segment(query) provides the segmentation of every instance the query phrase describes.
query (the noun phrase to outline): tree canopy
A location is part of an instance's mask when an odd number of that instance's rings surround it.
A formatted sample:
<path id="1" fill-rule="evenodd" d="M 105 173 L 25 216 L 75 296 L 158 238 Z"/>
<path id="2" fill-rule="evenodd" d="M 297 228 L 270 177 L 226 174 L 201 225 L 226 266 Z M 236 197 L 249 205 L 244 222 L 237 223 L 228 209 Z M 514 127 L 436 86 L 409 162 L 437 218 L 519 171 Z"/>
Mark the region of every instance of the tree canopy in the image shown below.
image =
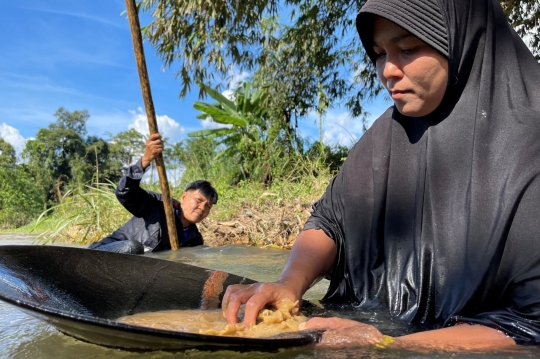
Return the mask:
<path id="1" fill-rule="evenodd" d="M 27 141 L 22 157 L 30 174 L 34 177 L 48 201 L 55 196 L 60 198 L 62 189 L 67 183 L 83 183 L 89 181 L 94 176 L 115 180 L 120 177 L 122 173 L 110 173 L 108 166 L 109 147 L 107 142 L 96 136 L 86 136 L 86 122 L 90 116 L 86 110 L 71 112 L 61 107 L 55 113 L 56 121 L 39 130 L 35 139 Z"/>
<path id="2" fill-rule="evenodd" d="M 378 93 L 381 89 L 375 80 L 376 75 L 363 50 L 355 30 L 355 16 L 365 0 L 237 0 L 233 1 L 221 0 L 212 1 L 198 0 L 141 0 L 143 10 L 152 13 L 153 21 L 143 30 L 146 37 L 155 48 L 166 66 L 178 67 L 177 73 L 181 81 L 180 96 L 186 96 L 194 81 L 218 86 L 234 69 L 250 71 L 260 83 L 269 84 L 273 92 L 271 104 L 278 115 L 291 125 L 295 117 L 304 115 L 312 109 L 322 113 L 329 107 L 344 103 L 354 117 L 363 114 L 363 100 Z M 540 4 L 535 0 L 508 0 L 501 3 L 510 21 L 516 28 L 519 34 L 527 38 L 536 56 L 540 59 Z"/>
<path id="3" fill-rule="evenodd" d="M 16 163 L 16 154 L 14 149 L 12 145 L 4 140 L 4 139 L 0 137 L 0 168 L 10 169 L 14 168 L 14 167 Z"/>

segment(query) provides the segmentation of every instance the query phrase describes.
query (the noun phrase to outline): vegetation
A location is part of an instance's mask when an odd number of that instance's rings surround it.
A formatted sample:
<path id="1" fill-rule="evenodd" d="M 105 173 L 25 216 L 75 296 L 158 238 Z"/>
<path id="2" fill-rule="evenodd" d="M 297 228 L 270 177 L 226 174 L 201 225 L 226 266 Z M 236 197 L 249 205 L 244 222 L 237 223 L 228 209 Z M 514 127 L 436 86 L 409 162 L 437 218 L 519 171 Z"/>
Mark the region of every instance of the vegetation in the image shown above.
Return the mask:
<path id="1" fill-rule="evenodd" d="M 242 182 L 237 186 L 229 186 L 221 182 L 214 182 L 220 195 L 219 203 L 213 207 L 211 215 L 198 226 L 207 245 L 244 244 L 246 245 L 290 247 L 309 215 L 312 203 L 321 195 L 330 179 L 330 175 L 304 177 L 298 183 L 285 180 L 276 181 L 269 187 L 253 182 Z M 94 184 L 83 189 L 67 193 L 63 202 L 53 207 L 37 221 L 41 233 L 38 239 L 43 243 L 58 241 L 75 244 L 88 244 L 109 234 L 128 220 L 130 215 L 117 201 L 114 194 L 114 184 Z M 173 197 L 178 198 L 182 191 L 179 186 L 172 189 Z M 158 186 L 154 184 L 145 188 L 156 191 Z"/>
<path id="2" fill-rule="evenodd" d="M 333 106 L 343 103 L 354 117 L 364 114 L 363 101 L 381 90 L 376 79 L 376 73 L 363 51 L 355 29 L 355 17 L 365 0 L 337 0 L 331 1 L 309 0 L 221 0 L 209 1 L 141 0 L 141 8 L 153 16 L 152 22 L 144 28 L 144 34 L 157 51 L 166 66 L 175 67 L 181 82 L 180 97 L 186 96 L 194 82 L 219 86 L 231 73 L 234 68 L 253 73 L 255 83 L 268 85 L 271 90 L 270 110 L 293 129 L 295 119 L 311 111 L 322 113 Z M 540 3 L 536 0 L 500 0 L 506 15 L 521 36 L 527 37 L 536 56 L 540 61 Z M 200 94 L 205 94 L 202 87 Z"/>
<path id="3" fill-rule="evenodd" d="M 256 245 L 277 245 L 285 247 L 291 245 L 309 213 L 311 203 L 321 195 L 333 172 L 341 163 L 345 155 L 342 149 L 332 149 L 317 143 L 304 151 L 279 121 L 271 118 L 265 104 L 267 88 L 256 89 L 250 82 L 240 85 L 230 100 L 209 87 L 204 89 L 219 102 L 213 104 L 198 102 L 194 105 L 201 110 L 201 119 L 208 117 L 216 122 L 231 127 L 193 133 L 189 139 L 165 147 L 167 163 L 182 166 L 184 171 L 181 181 L 171 188 L 173 197 L 179 198 L 186 183 L 202 178 L 210 180 L 220 193 L 220 201 L 208 219 L 199 226 L 208 244 L 242 243 Z M 119 176 L 144 151 L 144 136 L 133 130 L 111 135 L 109 140 L 86 136 L 87 111 L 68 111 L 61 107 L 55 114 L 57 121 L 39 130 L 35 140 L 29 140 L 23 154 L 23 161 L 18 163 L 12 146 L 0 139 L 0 223 L 4 229 L 15 229 L 32 221 L 42 243 L 59 241 L 77 244 L 88 244 L 112 233 L 131 216 L 117 201 L 114 192 Z M 160 191 L 157 183 L 145 184 L 148 190 Z"/>

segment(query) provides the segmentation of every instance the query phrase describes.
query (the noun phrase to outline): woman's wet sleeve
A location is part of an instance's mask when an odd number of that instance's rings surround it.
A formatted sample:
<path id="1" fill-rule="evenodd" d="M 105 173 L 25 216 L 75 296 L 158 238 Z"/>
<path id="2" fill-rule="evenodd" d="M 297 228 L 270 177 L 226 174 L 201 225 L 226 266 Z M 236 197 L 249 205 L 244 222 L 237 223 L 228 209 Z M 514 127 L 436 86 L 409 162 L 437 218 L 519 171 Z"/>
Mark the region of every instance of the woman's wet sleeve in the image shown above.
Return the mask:
<path id="1" fill-rule="evenodd" d="M 499 282 L 493 290 L 486 296 L 486 300 L 494 309 L 476 315 L 471 318 L 457 317 L 458 322 L 463 322 L 481 324 L 499 329 L 511 337 L 519 344 L 529 344 L 536 345 L 540 344 L 540 203 L 540 180 L 535 178 L 525 191 L 514 216 L 500 265 L 492 267 L 498 271 Z M 501 281 L 501 277 L 507 279 L 507 281 Z M 498 303 L 493 302 L 495 297 Z"/>
<path id="2" fill-rule="evenodd" d="M 336 212 L 340 212 L 340 207 L 341 186 L 337 185 L 340 181 L 343 169 L 334 177 L 321 198 L 313 204 L 313 211 L 302 230 L 315 229 L 323 230 L 326 235 L 335 241 L 343 238 L 342 226 L 339 220 L 340 219 Z"/>

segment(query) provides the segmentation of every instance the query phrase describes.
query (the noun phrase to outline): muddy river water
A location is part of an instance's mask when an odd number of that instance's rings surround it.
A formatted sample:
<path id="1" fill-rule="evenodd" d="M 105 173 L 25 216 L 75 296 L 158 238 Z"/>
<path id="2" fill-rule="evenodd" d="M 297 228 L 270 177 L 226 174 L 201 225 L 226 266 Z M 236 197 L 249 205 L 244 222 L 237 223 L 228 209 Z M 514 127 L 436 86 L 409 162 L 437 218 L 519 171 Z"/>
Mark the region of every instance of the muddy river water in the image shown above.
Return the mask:
<path id="1" fill-rule="evenodd" d="M 41 358 L 45 359 L 72 358 L 94 358 L 98 357 L 113 358 L 273 358 L 327 358 L 331 359 L 358 358 L 534 358 L 540 357 L 540 348 L 523 348 L 511 353 L 418 353 L 399 350 L 368 348 L 325 348 L 312 345 L 293 349 L 285 349 L 275 353 L 251 352 L 242 353 L 230 351 L 206 352 L 195 350 L 175 353 L 163 352 L 154 352 L 138 353 L 106 348 L 76 340 L 59 332 L 53 327 L 20 311 L 15 307 L 0 301 L 0 358 Z M 232 273 L 261 281 L 271 281 L 277 278 L 287 259 L 288 251 L 235 246 L 223 247 L 200 247 L 150 254 L 151 257 L 182 262 L 203 267 Z M 385 334 L 396 335 L 407 332 L 408 328 L 402 323 L 383 317 L 376 313 L 354 312 L 340 312 L 331 312 L 332 315 L 360 320 L 374 324 Z M 33 236 L 0 234 L 0 245 L 20 244 L 33 245 Z M 328 283 L 323 280 L 308 291 L 305 298 L 314 302 L 323 297 Z"/>

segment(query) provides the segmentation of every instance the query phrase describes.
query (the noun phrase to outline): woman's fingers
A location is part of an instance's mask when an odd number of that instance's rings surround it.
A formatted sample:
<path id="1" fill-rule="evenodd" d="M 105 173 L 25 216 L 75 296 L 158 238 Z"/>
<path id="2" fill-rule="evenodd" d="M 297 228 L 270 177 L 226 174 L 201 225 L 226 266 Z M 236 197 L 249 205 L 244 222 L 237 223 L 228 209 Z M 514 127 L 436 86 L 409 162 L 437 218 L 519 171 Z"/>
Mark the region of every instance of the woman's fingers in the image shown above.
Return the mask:
<path id="1" fill-rule="evenodd" d="M 228 287 L 222 301 L 223 316 L 229 324 L 236 324 L 238 320 L 237 315 L 241 305 L 245 304 L 244 324 L 248 327 L 255 324 L 259 311 L 269 304 L 275 306 L 284 298 L 288 298 L 294 301 L 296 298 L 286 289 L 277 284 L 256 283 L 251 285 L 232 285 Z"/>
<path id="2" fill-rule="evenodd" d="M 262 285 L 256 293 L 246 302 L 244 318 L 244 325 L 248 328 L 256 324 L 256 320 L 259 312 L 262 309 L 268 304 L 273 304 L 275 307 L 275 293 L 269 290 L 268 289 L 268 285 Z"/>
<path id="3" fill-rule="evenodd" d="M 253 288 L 253 285 L 230 285 L 227 289 L 225 293 L 223 298 L 222 305 L 223 315 L 229 324 L 236 324 L 238 320 L 237 315 L 241 305 L 247 302 L 250 297 L 255 293 L 255 288 Z"/>

